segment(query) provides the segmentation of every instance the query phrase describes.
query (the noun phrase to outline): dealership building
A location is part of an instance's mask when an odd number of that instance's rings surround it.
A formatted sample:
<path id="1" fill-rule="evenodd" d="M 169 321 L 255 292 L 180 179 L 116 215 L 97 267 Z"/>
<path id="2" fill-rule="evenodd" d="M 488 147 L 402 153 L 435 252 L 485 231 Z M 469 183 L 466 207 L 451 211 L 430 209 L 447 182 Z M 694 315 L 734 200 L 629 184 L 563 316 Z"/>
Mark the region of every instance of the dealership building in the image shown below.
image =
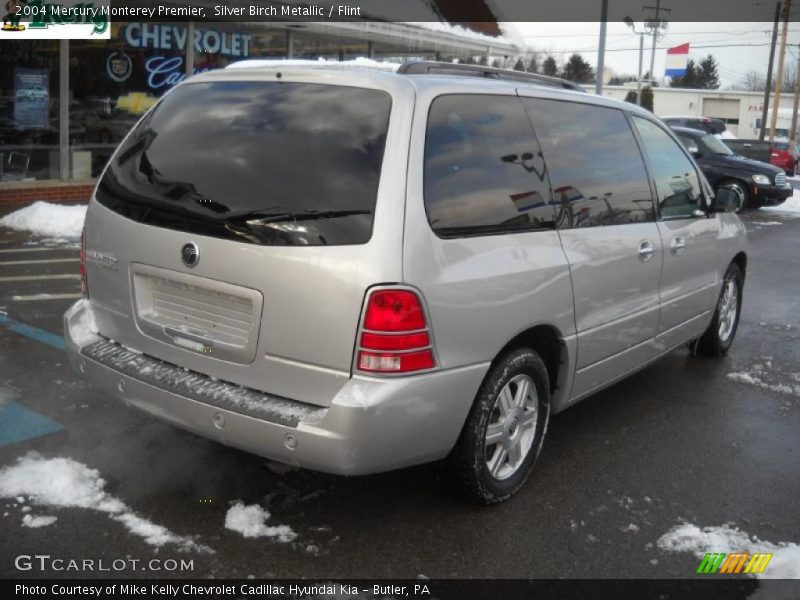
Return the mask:
<path id="1" fill-rule="evenodd" d="M 485 57 L 513 59 L 523 53 L 521 41 L 496 20 L 451 25 L 445 22 L 405 23 L 367 20 L 347 22 L 255 22 L 249 23 L 111 22 L 109 39 L 51 40 L 24 39 L 0 42 L 0 204 L 24 202 L 39 199 L 55 201 L 85 201 L 112 151 L 140 116 L 165 92 L 191 74 L 222 68 L 232 62 L 252 58 L 297 58 L 339 60 L 368 57 L 378 60 L 428 59 L 448 60 Z"/>

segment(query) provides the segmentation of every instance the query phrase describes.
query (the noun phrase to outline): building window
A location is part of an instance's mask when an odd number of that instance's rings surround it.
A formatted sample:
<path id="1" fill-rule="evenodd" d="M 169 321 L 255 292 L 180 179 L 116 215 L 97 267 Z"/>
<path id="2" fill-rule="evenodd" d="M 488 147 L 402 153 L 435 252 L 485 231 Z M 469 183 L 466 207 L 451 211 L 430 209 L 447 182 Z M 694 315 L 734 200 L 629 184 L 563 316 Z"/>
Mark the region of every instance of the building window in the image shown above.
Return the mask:
<path id="1" fill-rule="evenodd" d="M 0 44 L 0 182 L 10 182 L 55 179 L 59 178 L 59 42 L 47 40 L 20 40 Z"/>

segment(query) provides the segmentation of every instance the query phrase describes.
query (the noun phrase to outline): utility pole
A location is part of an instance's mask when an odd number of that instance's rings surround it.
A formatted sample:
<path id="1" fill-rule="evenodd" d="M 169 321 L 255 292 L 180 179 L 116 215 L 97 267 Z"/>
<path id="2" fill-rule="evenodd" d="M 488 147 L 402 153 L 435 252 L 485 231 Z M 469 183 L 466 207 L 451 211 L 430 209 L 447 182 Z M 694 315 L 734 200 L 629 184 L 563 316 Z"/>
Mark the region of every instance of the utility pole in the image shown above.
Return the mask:
<path id="1" fill-rule="evenodd" d="M 775 100 L 772 109 L 772 113 L 770 127 L 770 135 L 769 140 L 771 145 L 774 141 L 774 136 L 780 104 L 781 92 L 786 46 L 786 41 L 788 30 L 788 24 L 792 0 L 787 0 L 784 6 L 783 25 L 781 35 L 781 46 L 776 77 L 776 81 Z"/>
<path id="2" fill-rule="evenodd" d="M 600 34 L 598 56 L 597 62 L 595 91 L 596 95 L 602 95 L 604 71 L 604 58 L 606 42 L 606 36 L 608 13 L 608 0 L 602 0 L 601 11 Z"/>
<path id="3" fill-rule="evenodd" d="M 798 64 L 795 76 L 796 81 L 795 84 L 793 108 L 790 135 L 790 143 L 793 144 L 797 141 L 797 132 L 798 110 L 800 103 L 800 54 L 798 57 Z M 800 49 L 800 44 L 797 48 Z"/>
<path id="4" fill-rule="evenodd" d="M 642 107 L 642 66 L 643 62 L 644 40 L 644 33 L 640 33 L 639 36 L 640 39 L 639 52 L 638 73 L 637 78 L 637 105 Z"/>
<path id="5" fill-rule="evenodd" d="M 780 0 L 776 4 L 771 43 L 767 74 L 762 111 L 761 125 L 759 133 L 759 140 L 763 142 L 765 135 L 767 118 L 770 99 L 772 80 L 772 74 L 774 63 L 774 59 L 780 18 L 781 6 Z"/>
<path id="6" fill-rule="evenodd" d="M 662 29 L 666 29 L 666 21 L 661 21 L 661 12 L 670 13 L 671 9 L 661 8 L 661 0 L 656 0 L 656 6 L 643 6 L 643 9 L 647 10 L 651 10 L 655 12 L 655 17 L 651 20 L 645 19 L 645 27 L 651 30 L 653 36 L 650 66 L 650 74 L 651 82 L 655 80 L 654 69 L 654 63 L 657 39 L 659 34 Z"/>
<path id="7" fill-rule="evenodd" d="M 642 83 L 642 69 L 643 61 L 644 39 L 645 31 L 637 31 L 634 21 L 630 16 L 626 16 L 623 21 L 633 32 L 639 36 L 639 60 L 638 64 L 637 87 L 636 98 L 637 96 L 637 105 L 642 106 L 642 99 L 641 95 Z"/>

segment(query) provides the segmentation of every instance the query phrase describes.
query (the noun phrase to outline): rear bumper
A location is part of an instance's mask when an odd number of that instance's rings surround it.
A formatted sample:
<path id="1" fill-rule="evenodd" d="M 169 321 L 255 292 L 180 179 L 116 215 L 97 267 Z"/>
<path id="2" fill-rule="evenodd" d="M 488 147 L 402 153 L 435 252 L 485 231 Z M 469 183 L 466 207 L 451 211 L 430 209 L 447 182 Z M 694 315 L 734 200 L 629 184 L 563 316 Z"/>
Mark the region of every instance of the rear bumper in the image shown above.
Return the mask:
<path id="1" fill-rule="evenodd" d="M 347 475 L 368 474 L 436 460 L 445 457 L 455 443 L 478 388 L 488 368 L 488 363 L 410 377 L 388 378 L 351 377 L 327 408 L 243 389 L 233 400 L 230 391 L 239 388 L 130 351 L 103 338 L 87 338 L 83 324 L 89 303 L 79 302 L 64 315 L 65 344 L 70 364 L 78 375 L 109 395 L 165 421 L 216 441 L 284 463 L 331 473 Z M 197 392 L 206 386 L 220 394 Z"/>

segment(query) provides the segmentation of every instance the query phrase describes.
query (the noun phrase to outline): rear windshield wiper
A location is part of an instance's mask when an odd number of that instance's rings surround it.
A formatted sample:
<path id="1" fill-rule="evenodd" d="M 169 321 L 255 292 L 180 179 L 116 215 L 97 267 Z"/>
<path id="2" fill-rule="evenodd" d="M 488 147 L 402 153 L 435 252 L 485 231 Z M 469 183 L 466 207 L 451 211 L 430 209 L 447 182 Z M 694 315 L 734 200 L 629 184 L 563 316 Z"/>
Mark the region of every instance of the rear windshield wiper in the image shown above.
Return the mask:
<path id="1" fill-rule="evenodd" d="M 292 221 L 325 219 L 343 217 L 355 215 L 366 215 L 371 214 L 371 211 L 365 210 L 336 210 L 318 211 L 317 210 L 304 212 L 284 212 L 272 213 L 261 211 L 253 211 L 249 213 L 232 217 L 226 218 L 226 222 L 234 221 L 239 222 L 245 221 L 249 224 L 266 224 L 275 222 Z"/>

